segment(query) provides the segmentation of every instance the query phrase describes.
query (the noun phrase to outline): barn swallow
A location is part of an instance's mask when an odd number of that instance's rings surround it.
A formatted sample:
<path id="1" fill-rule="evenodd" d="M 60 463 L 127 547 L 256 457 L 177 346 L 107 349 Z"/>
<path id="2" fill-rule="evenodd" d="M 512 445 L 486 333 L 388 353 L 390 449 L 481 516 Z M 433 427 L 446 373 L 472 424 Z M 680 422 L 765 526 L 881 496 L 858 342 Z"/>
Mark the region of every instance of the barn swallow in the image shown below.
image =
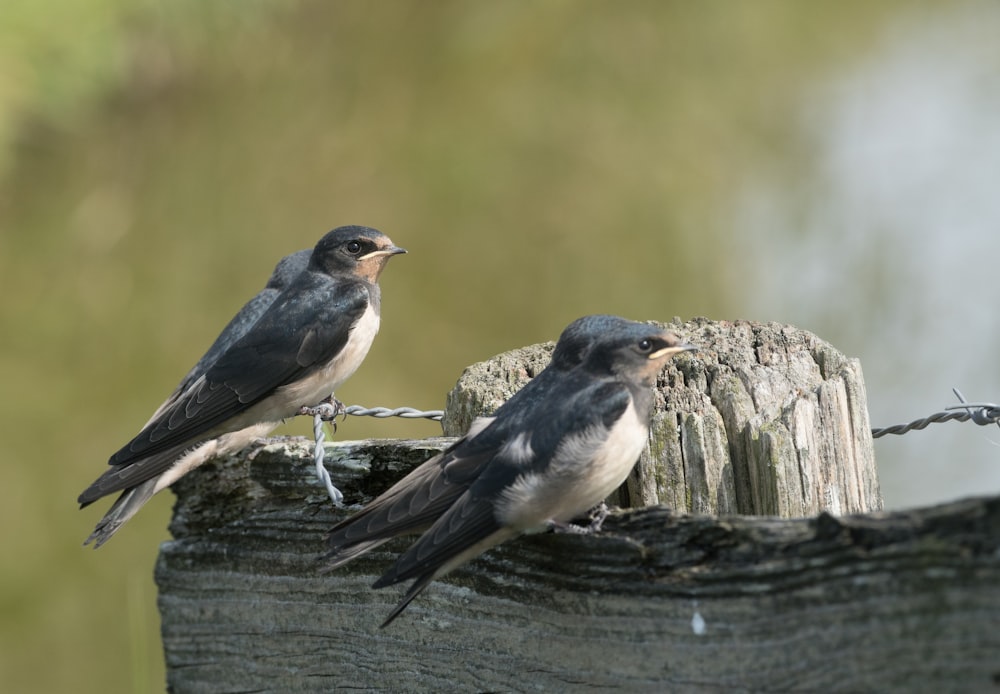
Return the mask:
<path id="1" fill-rule="evenodd" d="M 378 544 L 400 526 L 407 533 L 431 525 L 374 585 L 377 589 L 414 578 L 412 585 L 381 626 L 389 625 L 429 583 L 491 547 L 530 529 L 561 526 L 599 503 L 624 481 L 646 444 L 656 376 L 671 356 L 695 348 L 660 328 L 610 316 L 583 319 L 601 327 L 581 354 L 582 362 L 542 379 L 552 365 L 523 389 L 540 382 L 537 391 L 507 402 L 493 417 L 482 420 L 434 466 L 420 467 L 383 496 L 389 498 L 376 515 L 363 511 L 333 529 L 334 565 L 343 563 L 336 543 L 346 540 L 348 560 L 359 555 L 358 546 Z M 438 495 L 449 496 L 449 483 L 466 487 L 442 511 L 434 500 Z M 421 486 L 416 492 L 397 489 L 406 481 Z M 363 532 L 350 532 L 357 518 Z M 435 519 L 424 511 L 434 507 Z M 370 525 L 375 534 L 363 534 Z"/>
<path id="2" fill-rule="evenodd" d="M 578 319 L 569 325 L 560 336 L 546 368 L 518 391 L 490 416 L 476 418 L 465 435 L 442 452 L 423 463 L 352 517 L 337 525 L 327 537 L 332 551 L 325 557 L 330 560 L 323 570 L 329 571 L 341 566 L 399 535 L 420 533 L 428 528 L 465 492 L 492 458 L 492 454 L 504 441 L 530 424 L 526 417 L 567 372 L 581 363 L 590 347 L 597 338 L 613 329 L 622 320 L 611 316 L 595 315 Z"/>
<path id="3" fill-rule="evenodd" d="M 112 492 L 123 492 L 86 541 L 98 548 L 153 495 L 209 459 L 239 450 L 306 406 L 327 399 L 362 363 L 380 326 L 380 302 L 379 277 L 390 256 L 406 252 L 377 230 L 352 225 L 332 230 L 316 244 L 303 271 L 294 277 L 246 332 L 220 353 L 213 363 L 142 429 L 139 434 L 108 460 L 111 467 L 78 497 L 81 508 Z"/>
<path id="4" fill-rule="evenodd" d="M 338 524 L 327 537 L 331 548 L 324 571 L 331 571 L 368 552 L 396 536 L 421 533 L 431 526 L 471 485 L 490 461 L 491 455 L 512 433 L 520 432 L 529 422 L 524 418 L 566 372 L 580 365 L 596 338 L 629 322 L 615 316 L 596 315 L 579 318 L 568 325 L 559 337 L 546 368 L 513 395 L 490 416 L 475 418 L 465 435 L 439 454 L 423 463 L 352 517 Z"/>

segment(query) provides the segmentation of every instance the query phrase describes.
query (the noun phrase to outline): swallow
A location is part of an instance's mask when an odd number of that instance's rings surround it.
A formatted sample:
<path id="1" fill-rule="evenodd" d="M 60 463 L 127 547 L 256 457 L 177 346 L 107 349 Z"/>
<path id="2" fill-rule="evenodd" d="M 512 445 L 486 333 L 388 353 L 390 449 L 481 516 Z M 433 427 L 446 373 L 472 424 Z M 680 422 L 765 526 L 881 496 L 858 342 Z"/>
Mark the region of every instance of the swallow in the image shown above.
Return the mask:
<path id="1" fill-rule="evenodd" d="M 123 492 L 84 543 L 101 546 L 152 496 L 209 459 L 240 450 L 303 408 L 331 397 L 333 392 L 362 364 L 380 324 L 380 291 L 377 281 L 390 257 L 406 252 L 378 230 L 349 225 L 329 232 L 314 246 L 304 270 L 292 278 L 244 334 L 223 349 L 209 366 L 153 417 L 133 439 L 109 458 L 109 469 L 77 498 L 82 508 L 113 492 Z"/>
<path id="2" fill-rule="evenodd" d="M 518 391 L 490 416 L 475 418 L 467 433 L 440 454 L 427 460 L 352 517 L 337 525 L 327 536 L 331 548 L 324 571 L 331 571 L 368 552 L 396 536 L 421 533 L 431 526 L 471 485 L 491 459 L 490 453 L 531 423 L 524 418 L 561 378 L 563 374 L 581 363 L 595 340 L 613 328 L 620 319 L 611 316 L 595 315 L 577 319 L 562 332 L 552 353 L 548 366 Z"/>
<path id="3" fill-rule="evenodd" d="M 655 377 L 672 356 L 696 348 L 660 328 L 611 316 L 596 316 L 580 319 L 594 331 L 586 346 L 572 348 L 582 361 L 565 369 L 551 365 L 489 418 L 478 420 L 468 434 L 431 464 L 433 458 L 372 503 L 376 511 L 365 509 L 334 528 L 330 537 L 334 567 L 350 560 L 393 535 L 423 530 L 423 534 L 372 587 L 380 588 L 413 579 L 413 583 L 381 626 L 388 626 L 429 583 L 490 548 L 524 532 L 547 527 L 560 527 L 597 505 L 625 480 L 647 442 Z M 560 354 L 561 336 L 552 360 Z"/>

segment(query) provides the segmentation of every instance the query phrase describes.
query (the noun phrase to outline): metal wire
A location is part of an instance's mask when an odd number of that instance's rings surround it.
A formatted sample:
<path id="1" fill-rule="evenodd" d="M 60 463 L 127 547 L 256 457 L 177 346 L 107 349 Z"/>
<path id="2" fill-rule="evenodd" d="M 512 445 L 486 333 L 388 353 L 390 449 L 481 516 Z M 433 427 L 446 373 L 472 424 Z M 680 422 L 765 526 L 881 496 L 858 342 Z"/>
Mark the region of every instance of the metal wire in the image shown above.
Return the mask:
<path id="1" fill-rule="evenodd" d="M 325 454 L 324 444 L 325 440 L 324 424 L 329 422 L 336 433 L 336 418 L 341 415 L 345 416 L 370 416 L 378 418 L 396 417 L 407 418 L 423 418 L 439 420 L 443 417 L 443 410 L 421 411 L 414 408 L 402 407 L 393 409 L 382 407 L 370 408 L 354 405 L 345 408 L 339 401 L 333 400 L 333 402 L 324 402 L 315 407 L 302 407 L 300 414 L 313 416 L 313 430 L 315 443 L 314 452 L 314 462 L 316 475 L 325 488 L 334 505 L 339 508 L 343 507 L 343 494 L 333 483 L 329 473 L 324 464 Z"/>
<path id="2" fill-rule="evenodd" d="M 324 445 L 325 440 L 324 423 L 329 422 L 336 433 L 336 417 L 341 416 L 369 416 L 379 418 L 397 417 L 414 419 L 423 418 L 438 421 L 443 418 L 443 410 L 424 411 L 409 407 L 389 408 L 382 407 L 368 408 L 357 405 L 345 407 L 335 400 L 333 404 L 326 402 L 312 408 L 302 408 L 301 414 L 314 416 L 313 429 L 315 442 L 314 455 L 315 471 L 335 506 L 343 507 L 343 494 L 333 483 L 324 463 L 325 454 Z M 933 423 L 970 420 L 980 425 L 1000 424 L 1000 405 L 992 403 L 971 403 L 966 401 L 958 389 L 952 389 L 961 404 L 947 406 L 944 410 L 908 423 L 872 429 L 873 439 L 890 434 L 901 435 L 913 430 L 921 430 Z"/>
<path id="3" fill-rule="evenodd" d="M 947 406 L 943 411 L 935 413 L 927 417 L 905 424 L 901 424 L 883 428 L 876 428 L 872 430 L 873 439 L 889 434 L 901 435 L 909 431 L 923 429 L 930 424 L 949 421 L 965 421 L 970 420 L 980 425 L 1000 424 L 1000 406 L 993 403 L 970 403 L 966 401 L 958 389 L 952 389 L 961 404 Z"/>
<path id="4" fill-rule="evenodd" d="M 334 484 L 324 464 L 325 451 L 324 446 L 325 434 L 323 425 L 329 416 L 335 434 L 337 410 L 333 405 L 324 403 L 317 407 L 316 410 L 325 410 L 321 412 L 316 412 L 313 417 L 313 429 L 315 442 L 314 459 L 316 475 L 324 485 L 331 500 L 336 507 L 343 508 L 343 494 Z"/>
<path id="5" fill-rule="evenodd" d="M 438 421 L 442 419 L 444 411 L 440 410 L 423 411 L 408 407 L 403 407 L 392 409 L 381 407 L 367 408 L 357 405 L 347 406 L 344 412 L 346 415 L 357 416 L 370 416 L 378 418 L 396 417 L 407 418 L 425 418 Z"/>

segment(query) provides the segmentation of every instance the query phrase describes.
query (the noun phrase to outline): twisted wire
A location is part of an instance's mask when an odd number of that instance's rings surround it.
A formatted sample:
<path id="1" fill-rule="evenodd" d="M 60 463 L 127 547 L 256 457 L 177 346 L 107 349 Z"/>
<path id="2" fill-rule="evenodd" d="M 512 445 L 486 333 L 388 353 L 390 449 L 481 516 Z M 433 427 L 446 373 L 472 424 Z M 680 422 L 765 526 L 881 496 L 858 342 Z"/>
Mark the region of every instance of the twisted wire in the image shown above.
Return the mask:
<path id="1" fill-rule="evenodd" d="M 993 403 L 971 403 L 966 401 L 958 389 L 952 389 L 961 404 L 948 406 L 942 411 L 934 413 L 926 417 L 904 424 L 900 424 L 882 428 L 875 428 L 871 431 L 874 439 L 889 434 L 901 435 L 912 430 L 920 430 L 926 428 L 929 424 L 950 421 L 966 421 L 970 420 L 980 425 L 1000 424 L 1000 406 Z"/>
<path id="2" fill-rule="evenodd" d="M 443 417 L 443 410 L 423 411 L 408 407 L 403 407 L 391 409 L 383 407 L 367 408 L 356 405 L 345 407 L 338 401 L 320 403 L 315 407 L 302 407 L 300 414 L 313 416 L 313 430 L 315 443 L 314 452 L 314 462 L 316 475 L 325 488 L 333 504 L 339 508 L 343 507 L 343 494 L 333 483 L 329 472 L 325 466 L 325 439 L 324 424 L 329 422 L 336 433 L 336 418 L 341 415 L 345 416 L 370 416 L 378 418 L 396 417 L 407 418 L 423 418 L 439 420 Z"/>
<path id="3" fill-rule="evenodd" d="M 324 464 L 325 454 L 324 444 L 325 440 L 324 423 L 329 422 L 336 433 L 336 416 L 369 416 L 379 418 L 399 417 L 412 419 L 423 418 L 438 421 L 443 418 L 443 410 L 424 411 L 409 407 L 388 408 L 382 407 L 367 408 L 357 405 L 345 407 L 338 402 L 334 404 L 326 402 L 312 408 L 302 408 L 301 414 L 313 415 L 313 430 L 315 443 L 314 454 L 315 472 L 335 506 L 343 507 L 343 494 L 333 483 L 329 473 Z M 914 430 L 922 430 L 931 424 L 952 421 L 972 421 L 979 425 L 1000 425 L 1000 405 L 993 403 L 971 403 L 966 401 L 959 390 L 952 388 L 960 403 L 948 406 L 943 410 L 907 423 L 872 429 L 872 438 L 879 438 L 889 434 L 901 435 Z"/>
<path id="4" fill-rule="evenodd" d="M 331 500 L 336 507 L 341 508 L 343 504 L 343 493 L 334 485 L 327 469 L 324 464 L 325 450 L 324 445 L 325 437 L 324 426 L 326 413 L 317 412 L 313 416 L 313 429 L 315 442 L 314 455 L 314 460 L 316 475 L 324 485 Z M 332 405 L 324 404 L 315 409 L 320 409 L 325 407 L 333 411 L 332 417 L 336 418 L 336 411 Z M 331 419 L 334 432 L 336 431 L 336 424 L 335 419 Z"/>
<path id="5" fill-rule="evenodd" d="M 367 408 L 357 405 L 352 405 L 347 407 L 344 411 L 345 415 L 358 416 L 370 416 L 378 418 L 396 417 L 407 418 L 424 418 L 439 421 L 443 418 L 444 410 L 439 410 L 423 411 L 408 407 L 401 407 L 392 409 L 383 407 Z"/>

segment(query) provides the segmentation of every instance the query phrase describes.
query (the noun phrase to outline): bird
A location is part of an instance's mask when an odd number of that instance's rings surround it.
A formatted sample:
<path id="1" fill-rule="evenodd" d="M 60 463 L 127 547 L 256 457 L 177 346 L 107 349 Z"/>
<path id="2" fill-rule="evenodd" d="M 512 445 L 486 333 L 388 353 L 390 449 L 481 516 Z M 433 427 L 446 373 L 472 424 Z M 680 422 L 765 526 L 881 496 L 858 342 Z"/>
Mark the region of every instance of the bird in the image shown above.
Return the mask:
<path id="1" fill-rule="evenodd" d="M 396 536 L 423 532 L 465 492 L 491 458 L 488 453 L 502 443 L 511 431 L 518 431 L 526 427 L 525 413 L 532 411 L 532 404 L 542 399 L 563 374 L 581 363 L 595 340 L 613 327 L 618 319 L 603 315 L 592 315 L 575 320 L 561 333 L 546 368 L 513 395 L 490 416 L 475 418 L 466 433 L 440 454 L 427 460 L 348 520 L 337 525 L 326 537 L 330 548 L 323 571 L 329 572 L 368 552 Z"/>
<path id="2" fill-rule="evenodd" d="M 100 547 L 155 494 L 211 458 L 238 451 L 305 407 L 331 398 L 335 390 L 360 367 L 379 329 L 381 300 L 378 280 L 390 257 L 406 252 L 378 230 L 361 226 L 343 226 L 326 233 L 313 248 L 304 269 L 295 275 L 244 333 L 222 349 L 215 360 L 164 405 L 133 439 L 109 458 L 109 469 L 77 497 L 81 508 L 111 493 L 123 492 L 84 543 Z"/>
<path id="3" fill-rule="evenodd" d="M 567 328 L 569 340 L 586 333 L 589 337 L 569 351 L 578 354 L 579 363 L 556 362 L 564 337 L 557 343 L 552 363 L 492 416 L 475 421 L 468 434 L 443 453 L 422 465 L 365 508 L 333 528 L 330 535 L 334 568 L 353 559 L 394 535 L 423 531 L 421 535 L 372 586 L 377 589 L 413 579 L 412 584 L 381 626 L 388 626 L 429 583 L 494 546 L 524 532 L 547 527 L 560 527 L 598 504 L 625 480 L 647 442 L 655 377 L 672 356 L 697 348 L 659 327 L 612 316 L 589 316 Z"/>

